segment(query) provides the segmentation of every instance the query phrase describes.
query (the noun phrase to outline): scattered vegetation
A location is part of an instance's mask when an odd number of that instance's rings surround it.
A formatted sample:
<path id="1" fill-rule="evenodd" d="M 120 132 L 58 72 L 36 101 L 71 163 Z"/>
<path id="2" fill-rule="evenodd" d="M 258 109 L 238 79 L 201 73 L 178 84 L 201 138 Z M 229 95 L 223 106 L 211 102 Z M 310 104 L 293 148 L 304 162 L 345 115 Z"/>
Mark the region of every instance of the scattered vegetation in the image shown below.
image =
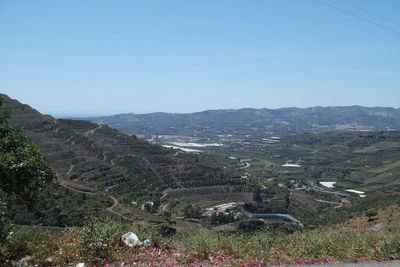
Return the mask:
<path id="1" fill-rule="evenodd" d="M 313 230 L 298 230 L 291 234 L 270 228 L 265 225 L 254 231 L 219 232 L 203 228 L 183 233 L 174 234 L 170 232 L 165 227 L 157 226 L 130 224 L 110 219 L 89 218 L 83 227 L 66 229 L 54 228 L 31 227 L 13 226 L 9 231 L 5 241 L 0 246 L 1 261 L 5 263 L 11 263 L 27 255 L 32 256 L 31 264 L 39 264 L 43 266 L 74 266 L 80 262 L 102 266 L 117 266 L 124 262 L 126 267 L 137 263 L 143 266 L 175 266 L 182 265 L 199 266 L 204 263 L 215 264 L 223 263 L 238 266 L 262 266 L 270 264 L 339 262 L 400 259 L 400 228 L 379 232 L 372 230 L 343 228 L 335 229 L 325 227 Z M 120 236 L 129 231 L 136 233 L 142 241 L 147 238 L 152 239 L 152 247 L 145 247 L 129 248 L 121 242 Z"/>

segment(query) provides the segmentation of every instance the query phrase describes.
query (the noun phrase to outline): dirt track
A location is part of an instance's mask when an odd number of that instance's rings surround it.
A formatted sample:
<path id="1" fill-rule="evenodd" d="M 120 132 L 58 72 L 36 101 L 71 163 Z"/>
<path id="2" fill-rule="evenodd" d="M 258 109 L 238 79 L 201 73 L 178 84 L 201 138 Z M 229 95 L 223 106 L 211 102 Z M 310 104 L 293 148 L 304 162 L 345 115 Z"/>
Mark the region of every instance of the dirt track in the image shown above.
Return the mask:
<path id="1" fill-rule="evenodd" d="M 108 195 L 108 197 L 110 197 L 113 203 L 112 206 L 109 207 L 105 209 L 105 210 L 114 214 L 126 220 L 134 222 L 138 222 L 133 219 L 125 216 L 119 213 L 114 211 L 113 208 L 115 208 L 119 203 L 118 199 L 112 196 L 113 195 Z M 88 192 L 77 189 L 74 188 L 69 186 L 62 182 L 64 181 L 60 179 L 58 181 L 60 185 L 70 190 L 81 193 L 85 194 L 89 194 L 90 195 L 95 193 L 93 192 Z"/>

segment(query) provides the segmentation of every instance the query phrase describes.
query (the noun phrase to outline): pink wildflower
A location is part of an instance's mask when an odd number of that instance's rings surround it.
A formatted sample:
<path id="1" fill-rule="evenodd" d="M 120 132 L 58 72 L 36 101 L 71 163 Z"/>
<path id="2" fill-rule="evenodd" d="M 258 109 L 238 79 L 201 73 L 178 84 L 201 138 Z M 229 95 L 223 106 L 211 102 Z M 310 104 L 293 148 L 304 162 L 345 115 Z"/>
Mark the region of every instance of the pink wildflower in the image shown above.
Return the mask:
<path id="1" fill-rule="evenodd" d="M 168 260 L 166 261 L 165 262 L 166 266 L 171 267 L 175 266 L 174 265 L 172 261 Z"/>

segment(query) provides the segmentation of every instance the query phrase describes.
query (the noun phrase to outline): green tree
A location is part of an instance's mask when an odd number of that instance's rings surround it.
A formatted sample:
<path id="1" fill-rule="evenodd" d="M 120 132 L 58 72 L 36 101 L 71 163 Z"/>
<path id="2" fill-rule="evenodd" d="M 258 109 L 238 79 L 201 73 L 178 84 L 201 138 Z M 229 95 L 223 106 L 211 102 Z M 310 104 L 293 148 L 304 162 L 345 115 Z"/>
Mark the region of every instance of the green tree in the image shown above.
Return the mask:
<path id="1" fill-rule="evenodd" d="M 184 216 L 188 218 L 200 219 L 202 216 L 202 212 L 201 208 L 192 206 L 193 205 L 188 205 L 184 208 L 183 213 L 184 211 Z"/>
<path id="2" fill-rule="evenodd" d="M 372 210 L 367 210 L 366 212 L 366 216 L 369 218 L 368 221 L 372 221 L 375 220 L 371 217 L 374 217 L 378 215 L 378 214 L 377 210 L 371 209 Z"/>
<path id="3" fill-rule="evenodd" d="M 41 155 L 39 146 L 35 143 L 28 140 L 18 127 L 12 126 L 7 122 L 10 115 L 10 111 L 4 111 L 0 113 L 0 190 L 10 195 L 12 194 L 32 208 L 34 205 L 37 191 L 55 178 L 55 173 L 49 161 Z M 2 105 L 2 100 L 0 97 L 0 108 Z"/>
<path id="4" fill-rule="evenodd" d="M 233 212 L 215 212 L 217 213 L 213 213 L 210 219 L 213 221 L 217 222 L 221 224 L 230 223 L 235 221 L 235 217 Z"/>
<path id="5" fill-rule="evenodd" d="M 254 187 L 253 196 L 253 200 L 256 202 L 262 202 L 261 191 L 261 190 L 260 186 L 256 185 L 258 186 Z"/>

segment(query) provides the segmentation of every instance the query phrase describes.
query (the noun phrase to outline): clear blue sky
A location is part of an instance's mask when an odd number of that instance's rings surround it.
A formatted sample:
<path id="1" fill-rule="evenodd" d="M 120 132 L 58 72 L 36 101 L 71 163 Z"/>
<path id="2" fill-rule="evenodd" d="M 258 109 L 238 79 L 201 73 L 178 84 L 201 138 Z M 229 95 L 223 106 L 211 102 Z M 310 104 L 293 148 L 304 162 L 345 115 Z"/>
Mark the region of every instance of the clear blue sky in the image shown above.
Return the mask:
<path id="1" fill-rule="evenodd" d="M 143 113 L 159 111 L 172 112 L 191 112 L 211 109 L 253 107 L 258 108 L 298 107 L 339 105 L 400 106 L 400 26 L 362 11 L 340 0 L 323 0 L 330 4 L 396 31 L 392 32 L 313 0 L 108 0 L 60 0 L 0 0 L 0 91 L 34 107 L 43 113 L 68 115 L 89 114 Z M 347 0 L 346 1 L 400 23 L 400 0 Z"/>

